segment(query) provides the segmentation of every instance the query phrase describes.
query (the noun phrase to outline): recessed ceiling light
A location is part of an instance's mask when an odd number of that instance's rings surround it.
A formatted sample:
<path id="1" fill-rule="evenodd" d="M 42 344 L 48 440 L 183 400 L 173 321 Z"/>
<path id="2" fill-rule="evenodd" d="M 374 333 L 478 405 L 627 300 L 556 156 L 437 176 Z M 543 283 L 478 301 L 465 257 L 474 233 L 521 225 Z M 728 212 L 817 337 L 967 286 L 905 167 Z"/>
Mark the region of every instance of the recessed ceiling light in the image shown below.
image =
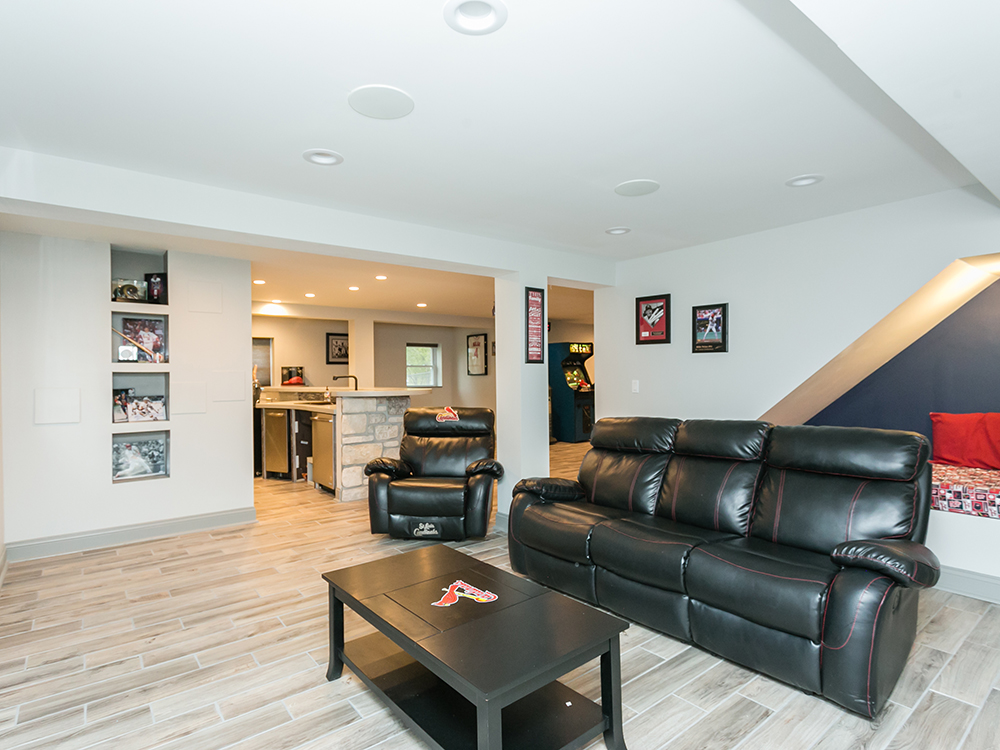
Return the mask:
<path id="1" fill-rule="evenodd" d="M 605 230 L 607 234 L 614 235 L 621 235 L 629 233 L 631 229 L 627 227 L 613 227 Z"/>
<path id="2" fill-rule="evenodd" d="M 427 303 L 417 303 L 417 307 L 423 308 L 427 307 Z"/>
<path id="3" fill-rule="evenodd" d="M 446 23 L 455 30 L 461 33 L 469 35 L 482 35 L 492 33 L 504 25 L 508 16 L 507 8 L 501 0 L 449 0 L 445 4 L 443 12 Z"/>
<path id="4" fill-rule="evenodd" d="M 326 149 L 310 149 L 302 153 L 304 159 L 314 164 L 322 166 L 331 166 L 338 165 L 344 161 L 344 157 L 339 153 Z"/>
<path id="5" fill-rule="evenodd" d="M 264 280 L 256 279 L 258 280 L 253 280 L 253 284 L 258 285 L 262 285 L 266 283 L 266 281 Z"/>
<path id="6" fill-rule="evenodd" d="M 349 289 L 351 291 L 359 291 L 359 287 L 355 286 L 350 286 Z"/>
<path id="7" fill-rule="evenodd" d="M 377 280 L 387 280 L 387 276 L 383 275 L 378 275 L 374 277 Z"/>
<path id="8" fill-rule="evenodd" d="M 305 293 L 305 297 L 310 298 L 314 298 L 316 295 L 313 293 Z"/>
<path id="9" fill-rule="evenodd" d="M 804 187 L 813 185 L 818 183 L 824 179 L 824 176 L 819 174 L 805 174 L 793 178 L 785 182 L 785 185 L 791 187 Z"/>
<path id="10" fill-rule="evenodd" d="M 348 96 L 348 103 L 354 110 L 363 115 L 377 119 L 397 119 L 407 115 L 414 110 L 414 102 L 410 95 L 400 89 L 386 85 L 365 85 L 351 91 Z"/>
<path id="11" fill-rule="evenodd" d="M 274 304 L 281 304 L 281 300 L 279 299 L 273 299 L 272 302 Z"/>
<path id="12" fill-rule="evenodd" d="M 646 195 L 655 192 L 660 188 L 660 184 L 654 180 L 644 179 L 639 179 L 622 182 L 613 189 L 619 195 L 631 197 Z"/>

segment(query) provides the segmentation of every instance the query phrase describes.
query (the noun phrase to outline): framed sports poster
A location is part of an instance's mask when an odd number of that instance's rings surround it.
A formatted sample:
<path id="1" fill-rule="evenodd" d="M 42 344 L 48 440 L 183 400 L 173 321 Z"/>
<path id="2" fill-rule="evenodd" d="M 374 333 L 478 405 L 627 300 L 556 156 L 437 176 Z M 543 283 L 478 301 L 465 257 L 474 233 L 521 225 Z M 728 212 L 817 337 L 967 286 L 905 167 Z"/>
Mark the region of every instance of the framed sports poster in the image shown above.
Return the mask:
<path id="1" fill-rule="evenodd" d="M 720 303 L 693 307 L 692 320 L 693 329 L 692 338 L 692 353 L 728 352 L 728 303 Z"/>
<path id="2" fill-rule="evenodd" d="M 636 345 L 671 343 L 670 311 L 670 294 L 660 294 L 636 298 L 635 303 L 635 341 Z"/>
<path id="3" fill-rule="evenodd" d="M 326 333 L 326 364 L 349 364 L 349 351 L 348 334 L 344 333 Z"/>
<path id="4" fill-rule="evenodd" d="M 485 376 L 488 372 L 487 339 L 487 333 L 472 335 L 467 335 L 467 374 L 470 376 Z"/>
<path id="5" fill-rule="evenodd" d="M 544 289 L 526 287 L 526 363 L 544 363 L 544 335 L 545 331 L 544 316 Z"/>

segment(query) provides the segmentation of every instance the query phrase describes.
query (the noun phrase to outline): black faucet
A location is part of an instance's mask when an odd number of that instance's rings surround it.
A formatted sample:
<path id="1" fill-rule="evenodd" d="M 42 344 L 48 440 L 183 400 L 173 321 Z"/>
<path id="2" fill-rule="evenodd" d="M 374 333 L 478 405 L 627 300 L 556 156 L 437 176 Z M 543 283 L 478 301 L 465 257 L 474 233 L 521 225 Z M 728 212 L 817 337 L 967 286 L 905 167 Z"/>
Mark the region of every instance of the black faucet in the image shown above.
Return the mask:
<path id="1" fill-rule="evenodd" d="M 332 379 L 334 382 L 340 379 L 349 378 L 353 379 L 354 385 L 354 391 L 358 390 L 358 381 L 356 376 L 352 375 L 343 375 L 341 376 L 333 376 Z"/>

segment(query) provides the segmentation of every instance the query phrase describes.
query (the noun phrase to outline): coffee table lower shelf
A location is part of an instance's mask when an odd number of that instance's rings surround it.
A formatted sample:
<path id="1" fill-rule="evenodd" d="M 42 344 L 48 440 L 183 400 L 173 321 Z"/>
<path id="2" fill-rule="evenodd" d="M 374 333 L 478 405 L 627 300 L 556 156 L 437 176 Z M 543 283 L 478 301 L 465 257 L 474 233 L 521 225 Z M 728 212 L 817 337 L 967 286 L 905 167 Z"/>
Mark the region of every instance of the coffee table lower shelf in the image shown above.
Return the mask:
<path id="1" fill-rule="evenodd" d="M 430 744 L 443 750 L 477 750 L 477 715 L 475 705 L 379 632 L 347 642 L 344 648 L 343 661 L 367 686 L 389 705 L 404 723 Z M 584 746 L 604 732 L 605 724 L 601 706 L 555 680 L 502 709 L 502 734 L 504 749 L 573 750 Z"/>

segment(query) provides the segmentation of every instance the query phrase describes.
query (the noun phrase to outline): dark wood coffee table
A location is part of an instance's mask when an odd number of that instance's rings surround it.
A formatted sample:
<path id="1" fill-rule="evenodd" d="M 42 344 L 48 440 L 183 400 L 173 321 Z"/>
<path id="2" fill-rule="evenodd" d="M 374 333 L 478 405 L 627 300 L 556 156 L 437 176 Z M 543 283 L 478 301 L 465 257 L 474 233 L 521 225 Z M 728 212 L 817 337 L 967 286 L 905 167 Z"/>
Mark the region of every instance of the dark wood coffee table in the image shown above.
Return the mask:
<path id="1" fill-rule="evenodd" d="M 608 750 L 625 750 L 622 728 L 619 634 L 630 625 L 625 621 L 482 562 L 441 544 L 324 574 L 330 594 L 330 658 L 327 678 L 338 679 L 345 664 L 429 745 L 447 750 L 468 749 L 569 750 L 582 747 L 603 733 Z M 597 704 L 558 682 L 557 678 L 598 656 L 601 660 L 602 704 Z M 344 644 L 344 603 L 380 631 Z"/>

